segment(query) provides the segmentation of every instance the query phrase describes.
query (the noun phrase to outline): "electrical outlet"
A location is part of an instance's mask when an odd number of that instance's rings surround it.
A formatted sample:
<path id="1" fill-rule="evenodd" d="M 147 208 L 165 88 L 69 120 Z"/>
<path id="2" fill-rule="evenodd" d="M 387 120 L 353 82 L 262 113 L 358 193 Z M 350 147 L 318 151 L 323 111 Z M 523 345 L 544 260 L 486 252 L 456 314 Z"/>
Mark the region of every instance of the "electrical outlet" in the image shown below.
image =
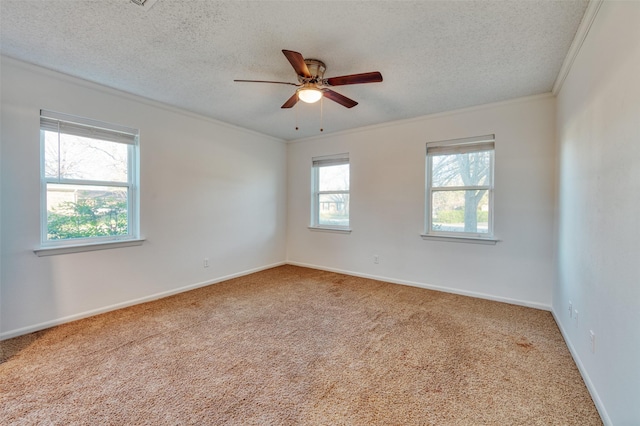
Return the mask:
<path id="1" fill-rule="evenodd" d="M 572 318 L 573 316 L 573 310 L 572 301 L 569 301 L 568 304 L 568 310 L 569 318 Z"/>
<path id="2" fill-rule="evenodd" d="M 374 255 L 373 258 L 374 265 L 375 264 L 379 264 L 379 257 L 378 255 Z"/>
<path id="3" fill-rule="evenodd" d="M 209 258 L 204 258 L 203 262 L 203 266 L 204 268 L 208 268 L 209 266 Z"/>
<path id="4" fill-rule="evenodd" d="M 595 353 L 595 341 L 596 337 L 594 332 L 592 331 L 594 330 L 589 330 L 590 336 L 591 352 L 594 353 Z"/>
<path id="5" fill-rule="evenodd" d="M 576 328 L 578 324 L 579 312 L 576 308 L 573 312 L 573 318 L 575 322 Z"/>

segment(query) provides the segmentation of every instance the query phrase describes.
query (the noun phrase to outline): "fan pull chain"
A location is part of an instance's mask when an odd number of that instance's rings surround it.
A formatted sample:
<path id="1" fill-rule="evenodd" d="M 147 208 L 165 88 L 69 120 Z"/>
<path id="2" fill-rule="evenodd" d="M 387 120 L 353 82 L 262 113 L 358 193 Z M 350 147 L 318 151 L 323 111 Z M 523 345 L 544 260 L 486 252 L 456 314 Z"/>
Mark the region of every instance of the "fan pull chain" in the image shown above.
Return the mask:
<path id="1" fill-rule="evenodd" d="M 295 130 L 297 131 L 299 130 L 298 123 L 298 107 L 297 105 L 293 108 L 295 108 L 295 125 L 296 123 Z"/>
<path id="2" fill-rule="evenodd" d="M 323 132 L 323 100 L 324 96 L 323 95 L 320 99 L 320 115 L 321 121 L 320 132 Z"/>

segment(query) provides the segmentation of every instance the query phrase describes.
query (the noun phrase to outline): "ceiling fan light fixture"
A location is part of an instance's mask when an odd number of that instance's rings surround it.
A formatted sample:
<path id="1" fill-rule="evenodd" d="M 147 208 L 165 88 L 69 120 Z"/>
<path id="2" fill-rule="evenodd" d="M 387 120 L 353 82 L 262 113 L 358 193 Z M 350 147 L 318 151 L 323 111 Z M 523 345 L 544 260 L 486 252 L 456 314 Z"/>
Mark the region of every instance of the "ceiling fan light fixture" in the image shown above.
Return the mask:
<path id="1" fill-rule="evenodd" d="M 315 87 L 311 86 L 304 86 L 298 90 L 298 96 L 301 101 L 308 103 L 314 103 L 318 101 L 322 96 L 322 91 Z"/>

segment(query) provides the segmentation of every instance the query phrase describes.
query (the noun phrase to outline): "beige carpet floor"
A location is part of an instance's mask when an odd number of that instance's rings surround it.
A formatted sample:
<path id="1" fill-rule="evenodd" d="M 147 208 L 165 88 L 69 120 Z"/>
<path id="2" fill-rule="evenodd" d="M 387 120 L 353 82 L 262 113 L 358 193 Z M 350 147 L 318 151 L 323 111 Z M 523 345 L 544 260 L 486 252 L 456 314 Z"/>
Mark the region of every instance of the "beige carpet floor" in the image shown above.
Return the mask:
<path id="1" fill-rule="evenodd" d="M 304 268 L 283 266 L 156 301 L 112 312 L 1 342 L 0 387 L 0 424 L 113 425 L 298 425 L 601 425 L 601 420 L 555 323 L 549 312 Z"/>

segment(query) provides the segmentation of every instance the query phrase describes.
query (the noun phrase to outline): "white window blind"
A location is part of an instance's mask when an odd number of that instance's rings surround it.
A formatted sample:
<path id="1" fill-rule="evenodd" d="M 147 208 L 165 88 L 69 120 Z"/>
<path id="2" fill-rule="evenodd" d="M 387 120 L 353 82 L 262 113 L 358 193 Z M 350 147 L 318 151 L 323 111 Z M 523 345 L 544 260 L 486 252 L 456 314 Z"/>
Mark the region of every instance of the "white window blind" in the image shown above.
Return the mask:
<path id="1" fill-rule="evenodd" d="M 462 154 L 492 150 L 494 149 L 495 141 L 495 135 L 487 135 L 478 137 L 458 139 L 434 142 L 427 143 L 427 155 L 441 155 Z"/>
<path id="2" fill-rule="evenodd" d="M 135 145 L 139 130 L 106 123 L 90 119 L 72 116 L 65 114 L 45 110 L 41 110 L 40 119 L 40 126 L 42 130 L 57 132 L 77 136 L 106 141 Z"/>
<path id="3" fill-rule="evenodd" d="M 323 167 L 328 166 L 348 164 L 349 162 L 349 153 L 339 154 L 326 156 L 312 157 L 312 163 L 313 167 Z"/>

